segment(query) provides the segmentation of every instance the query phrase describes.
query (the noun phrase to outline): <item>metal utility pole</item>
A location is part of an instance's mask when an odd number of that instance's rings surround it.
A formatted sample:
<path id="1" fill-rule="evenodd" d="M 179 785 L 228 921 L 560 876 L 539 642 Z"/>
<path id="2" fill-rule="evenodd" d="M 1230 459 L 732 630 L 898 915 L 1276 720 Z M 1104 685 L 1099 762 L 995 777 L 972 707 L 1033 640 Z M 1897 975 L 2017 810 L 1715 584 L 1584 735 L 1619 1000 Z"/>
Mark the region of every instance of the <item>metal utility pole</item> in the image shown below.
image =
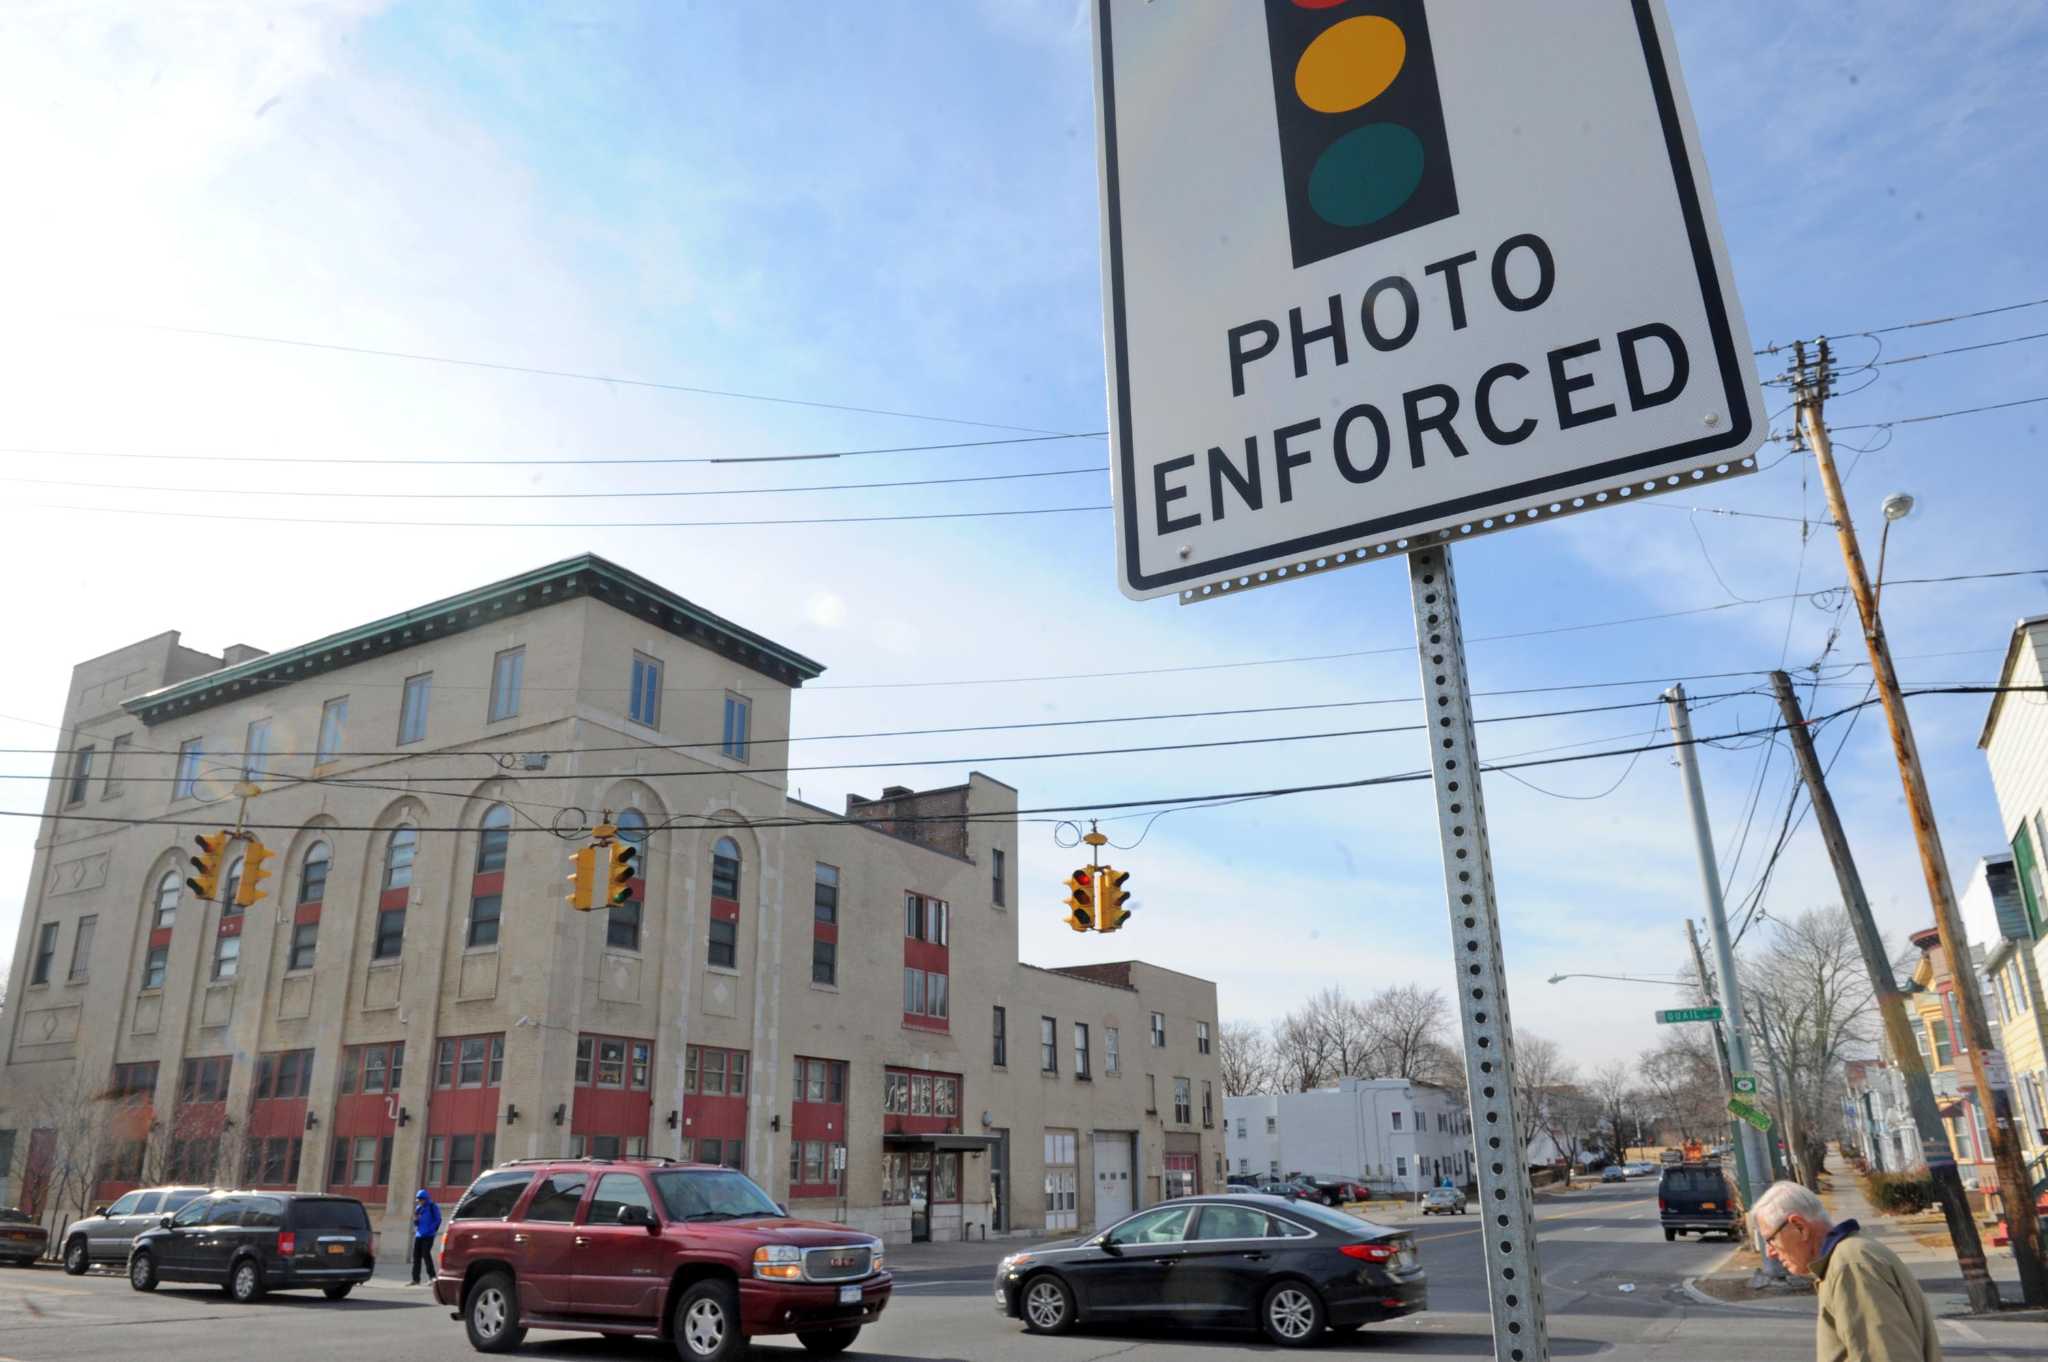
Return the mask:
<path id="1" fill-rule="evenodd" d="M 1989 1080 L 1985 1058 L 1992 1045 L 1986 1013 L 1905 702 L 1832 453 L 1831 439 L 1823 421 L 1824 402 L 1832 381 L 1830 343 L 1820 340 L 1817 364 L 1809 365 L 1805 343 L 1796 346 L 1796 389 L 1800 428 L 1812 449 L 1842 549 L 1850 591 L 1854 597 L 1887 718 L 1941 944 L 1954 981 L 1954 999 L 1968 1043 L 1969 1072 L 1985 1115 L 2023 1298 L 2029 1306 L 2048 1304 L 2048 1274 L 2041 1260 L 2038 1218 L 2021 1151 Z"/>
<path id="2" fill-rule="evenodd" d="M 1946 1138 L 1927 1071 L 1892 966 L 1889 961 L 1789 676 L 1776 670 L 1770 677 L 1823 842 L 1834 866 L 1841 895 L 1871 981 L 1890 1050 L 1903 1076 L 1924 1162 L 1934 1179 L 1973 1311 L 1984 1312 L 1998 1309 L 1998 1289 L 1987 1268 L 1979 1233 Z"/>
<path id="3" fill-rule="evenodd" d="M 1719 978 L 1730 1065 L 1737 1074 L 1753 1072 L 1749 1057 L 1743 1004 L 1728 930 L 1723 893 L 1693 742 L 1688 707 L 1683 685 L 1673 685 L 1663 696 L 1668 706 L 1692 818 Z M 1745 1124 L 1737 1123 L 1738 1176 L 1745 1207 L 1754 1206 L 1759 1189 L 1755 1184 L 1758 1174 L 1769 1166 L 1759 1136 Z"/>
<path id="4" fill-rule="evenodd" d="M 1750 1183 L 1748 1168 L 1748 1144 L 1744 1137 L 1746 1124 L 1731 1116 L 1730 1123 L 1731 1143 L 1737 1162 L 1738 1184 L 1746 1189 Z M 1702 994 L 1710 1002 L 1717 1001 L 1717 991 L 1708 985 L 1710 977 L 1693 920 L 1688 917 L 1686 924 L 1688 940 L 1694 958 Z M 1722 1023 L 1712 1022 L 1716 1057 L 1724 1093 L 1734 1094 L 1733 1070 L 1730 1063 Z"/>

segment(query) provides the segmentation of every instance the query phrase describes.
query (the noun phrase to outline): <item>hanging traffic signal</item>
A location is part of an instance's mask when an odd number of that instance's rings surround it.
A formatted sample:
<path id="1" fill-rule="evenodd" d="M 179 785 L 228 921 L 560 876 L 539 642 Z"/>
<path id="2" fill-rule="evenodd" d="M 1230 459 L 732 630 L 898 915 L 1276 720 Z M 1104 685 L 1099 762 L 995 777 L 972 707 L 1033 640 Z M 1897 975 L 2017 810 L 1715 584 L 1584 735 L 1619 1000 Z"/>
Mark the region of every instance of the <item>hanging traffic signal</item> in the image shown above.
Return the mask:
<path id="1" fill-rule="evenodd" d="M 189 863 L 195 873 L 186 880 L 187 887 L 199 898 L 211 901 L 217 896 L 226 850 L 233 839 L 230 833 L 223 831 L 217 833 L 196 835 L 194 840 L 201 853 L 190 858 Z"/>
<path id="2" fill-rule="evenodd" d="M 1063 922 L 1077 932 L 1088 932 L 1094 929 L 1095 917 L 1094 867 L 1083 867 L 1073 872 L 1067 880 L 1069 892 L 1064 904 L 1071 910 Z"/>
<path id="3" fill-rule="evenodd" d="M 637 848 L 631 844 L 624 841 L 612 843 L 606 885 L 605 903 L 608 907 L 622 905 L 631 901 L 633 895 L 632 882 L 636 874 Z"/>
<path id="4" fill-rule="evenodd" d="M 1295 268 L 1456 215 L 1458 208 L 1441 97 L 1422 0 L 1375 0 L 1369 14 L 1315 0 L 1266 0 L 1267 21 L 1286 206 Z"/>
<path id="5" fill-rule="evenodd" d="M 585 846 L 572 853 L 572 873 L 566 878 L 572 890 L 566 897 L 566 901 L 571 908 L 577 911 L 587 912 L 592 910 L 594 902 L 596 847 Z"/>
<path id="6" fill-rule="evenodd" d="M 1131 915 L 1131 910 L 1123 907 L 1131 895 L 1121 887 L 1130 877 L 1130 872 L 1116 870 L 1112 867 L 1101 867 L 1099 900 L 1100 932 L 1112 932 L 1118 930 Z"/>
<path id="7" fill-rule="evenodd" d="M 235 901 L 238 906 L 248 909 L 266 895 L 260 885 L 272 875 L 268 864 L 275 859 L 275 853 L 265 847 L 257 840 L 250 838 L 246 849 L 242 872 L 235 894 Z"/>

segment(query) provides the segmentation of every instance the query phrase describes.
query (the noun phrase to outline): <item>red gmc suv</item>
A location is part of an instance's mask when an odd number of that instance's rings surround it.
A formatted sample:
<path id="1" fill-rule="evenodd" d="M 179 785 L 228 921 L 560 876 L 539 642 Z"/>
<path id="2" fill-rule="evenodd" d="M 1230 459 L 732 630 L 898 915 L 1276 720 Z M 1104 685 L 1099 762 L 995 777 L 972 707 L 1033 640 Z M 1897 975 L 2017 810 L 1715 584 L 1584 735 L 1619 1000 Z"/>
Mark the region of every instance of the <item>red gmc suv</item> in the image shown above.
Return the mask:
<path id="1" fill-rule="evenodd" d="M 809 1353 L 842 1353 L 885 1308 L 893 1288 L 879 1240 L 837 1224 L 793 1220 L 744 1174 L 729 1169 L 650 1158 L 513 1161 L 488 1171 L 471 1186 L 442 1227 L 434 1297 L 465 1322 L 472 1347 L 488 1353 L 514 1350 L 529 1327 L 670 1338 L 680 1357 L 698 1362 L 722 1362 L 745 1355 L 750 1336 L 793 1332 Z"/>

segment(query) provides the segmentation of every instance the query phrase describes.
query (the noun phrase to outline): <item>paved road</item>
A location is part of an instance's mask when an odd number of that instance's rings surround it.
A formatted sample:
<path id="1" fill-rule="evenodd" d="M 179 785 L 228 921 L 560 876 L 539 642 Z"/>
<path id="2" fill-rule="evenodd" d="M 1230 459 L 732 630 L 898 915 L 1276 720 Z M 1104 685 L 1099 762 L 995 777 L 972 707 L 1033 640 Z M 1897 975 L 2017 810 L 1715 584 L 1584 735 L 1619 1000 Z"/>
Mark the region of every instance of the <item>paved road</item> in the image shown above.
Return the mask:
<path id="1" fill-rule="evenodd" d="M 139 1362 L 399 1362 L 452 1362 L 473 1357 L 459 1325 L 422 1290 L 378 1280 L 337 1305 L 314 1295 L 278 1295 L 254 1307 L 236 1307 L 216 1290 L 166 1287 L 151 1296 L 136 1293 L 118 1276 L 0 1269 L 0 1362 L 135 1359 Z M 1653 1183 L 1600 1187 L 1542 1204 L 1538 1231 L 1555 1358 L 1595 1355 L 1660 1362 L 1804 1362 L 1813 1355 L 1811 1304 L 1742 1308 L 1705 1304 L 1686 1293 L 1683 1282 L 1720 1264 L 1731 1246 L 1688 1240 L 1666 1245 L 1656 1221 Z M 901 1271 L 896 1298 L 881 1324 L 865 1333 L 851 1356 L 891 1362 L 955 1359 L 992 1362 L 1187 1362 L 1250 1349 L 1276 1353 L 1251 1333 L 1143 1334 L 1103 1331 L 1047 1339 L 1030 1336 L 992 1311 L 990 1265 L 966 1263 Z M 1336 1358 L 1382 1354 L 1481 1359 L 1491 1357 L 1477 1215 L 1414 1222 L 1431 1280 L 1431 1310 L 1399 1325 L 1371 1327 L 1355 1338 L 1316 1349 L 1315 1355 Z M 571 1362 L 652 1362 L 675 1355 L 663 1343 L 530 1333 L 523 1355 Z M 2037 1324 L 2014 1325 L 1943 1325 L 1950 1356 L 1974 1359 L 2041 1358 Z M 766 1341 L 755 1350 L 759 1361 L 805 1357 L 793 1339 Z M 988 1246 L 991 1263 L 1004 1246 Z"/>

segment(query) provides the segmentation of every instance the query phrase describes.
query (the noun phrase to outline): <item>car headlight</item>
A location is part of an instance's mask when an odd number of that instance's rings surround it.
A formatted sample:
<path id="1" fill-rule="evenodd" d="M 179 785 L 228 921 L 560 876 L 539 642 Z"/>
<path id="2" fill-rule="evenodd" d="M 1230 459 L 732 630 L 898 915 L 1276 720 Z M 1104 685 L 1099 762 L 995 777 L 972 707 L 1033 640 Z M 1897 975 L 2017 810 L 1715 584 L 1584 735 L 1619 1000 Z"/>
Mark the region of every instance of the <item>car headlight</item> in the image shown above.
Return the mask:
<path id="1" fill-rule="evenodd" d="M 790 1245 L 764 1245 L 756 1248 L 753 1255 L 753 1273 L 758 1278 L 789 1281 L 802 1281 L 803 1273 L 800 1249 Z"/>
<path id="2" fill-rule="evenodd" d="M 871 1272 L 882 1272 L 886 1266 L 886 1255 L 881 1245 L 877 1243 L 871 1251 Z"/>
<path id="3" fill-rule="evenodd" d="M 999 1271 L 1004 1273 L 1033 1261 L 1035 1256 L 1027 1251 L 1006 1256 L 999 1265 Z"/>

